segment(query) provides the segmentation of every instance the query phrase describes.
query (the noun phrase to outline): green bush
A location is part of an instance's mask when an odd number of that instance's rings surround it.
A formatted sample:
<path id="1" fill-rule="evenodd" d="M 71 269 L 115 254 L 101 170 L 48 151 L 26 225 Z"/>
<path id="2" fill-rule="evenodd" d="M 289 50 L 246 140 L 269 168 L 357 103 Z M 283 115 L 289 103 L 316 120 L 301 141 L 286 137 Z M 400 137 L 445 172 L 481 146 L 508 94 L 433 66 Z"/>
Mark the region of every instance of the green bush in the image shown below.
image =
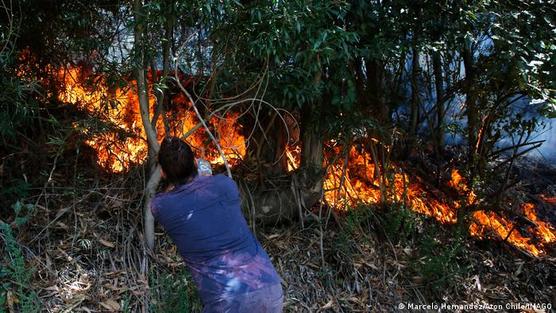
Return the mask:
<path id="1" fill-rule="evenodd" d="M 441 291 L 452 285 L 458 275 L 462 275 L 468 270 L 463 257 L 465 251 L 464 242 L 464 236 L 457 230 L 453 231 L 453 236 L 448 240 L 440 240 L 441 237 L 439 227 L 435 225 L 428 225 L 424 234 L 417 243 L 418 252 L 417 259 L 413 263 L 413 269 L 417 274 L 423 278 L 423 282 L 430 285 L 433 291 Z"/>
<path id="2" fill-rule="evenodd" d="M 400 242 L 404 242 L 413 238 L 417 232 L 417 228 L 422 222 L 422 217 L 413 212 L 403 204 L 392 203 L 389 207 L 388 210 L 381 215 L 382 221 L 381 221 L 385 234 L 391 241 L 396 243 Z"/>
<path id="3" fill-rule="evenodd" d="M 155 273 L 152 270 L 150 274 L 151 292 L 151 297 L 152 301 L 151 312 L 156 313 L 164 313 L 177 312 L 181 313 L 198 312 L 201 310 L 201 304 L 194 285 L 192 282 L 191 277 L 186 269 L 182 269 L 176 273 L 166 272 Z"/>
<path id="4" fill-rule="evenodd" d="M 375 208 L 362 206 L 357 208 L 350 208 L 342 222 L 341 229 L 336 238 L 336 249 L 345 256 L 350 256 L 357 251 L 356 245 L 367 240 L 366 235 L 373 231 L 375 214 L 371 211 Z"/>
<path id="5" fill-rule="evenodd" d="M 10 181 L 5 181 L 3 187 L 0 191 L 0 198 L 2 199 L 0 202 L 1 205 L 8 205 L 12 203 L 18 199 L 24 198 L 28 196 L 32 184 L 22 179 L 18 178 Z"/>
<path id="6" fill-rule="evenodd" d="M 29 96 L 37 91 L 38 88 L 35 82 L 25 82 L 17 77 L 11 72 L 0 68 L 0 139 L 7 140 L 16 138 L 17 133 L 29 125 L 32 121 L 38 117 L 38 104 Z"/>
<path id="7" fill-rule="evenodd" d="M 40 302 L 36 293 L 31 287 L 30 282 L 34 269 L 26 264 L 22 251 L 13 234 L 12 229 L 8 224 L 0 221 L 0 230 L 5 247 L 4 256 L 2 262 L 7 265 L 0 268 L 0 279 L 5 282 L 0 285 L 0 305 L 4 306 L 7 301 L 7 294 L 10 290 L 18 300 L 19 304 L 19 312 L 25 313 L 40 312 Z M 25 220 L 19 220 L 20 223 Z"/>

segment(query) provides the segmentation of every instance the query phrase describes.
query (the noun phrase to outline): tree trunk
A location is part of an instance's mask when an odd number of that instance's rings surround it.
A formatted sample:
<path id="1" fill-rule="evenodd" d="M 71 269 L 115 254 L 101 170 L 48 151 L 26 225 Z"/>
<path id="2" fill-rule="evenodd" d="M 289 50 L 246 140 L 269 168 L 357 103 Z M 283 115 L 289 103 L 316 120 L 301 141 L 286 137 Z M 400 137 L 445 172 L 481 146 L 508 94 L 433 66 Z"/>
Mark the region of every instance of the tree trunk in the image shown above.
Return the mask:
<path id="1" fill-rule="evenodd" d="M 159 145 L 157 139 L 156 129 L 151 125 L 147 82 L 145 77 L 145 73 L 144 36 L 144 27 L 140 20 L 142 5 L 140 0 L 134 0 L 134 15 L 136 24 L 134 31 L 134 45 L 138 53 L 139 59 L 134 72 L 136 81 L 140 112 L 142 123 L 147 137 L 148 149 L 148 158 L 149 178 L 146 184 L 143 212 L 144 220 L 144 234 L 147 247 L 150 249 L 154 249 L 154 219 L 150 210 L 150 202 L 155 193 L 157 187 L 160 180 L 160 171 L 156 163 L 156 156 L 159 149 Z"/>
<path id="2" fill-rule="evenodd" d="M 323 142 L 322 133 L 318 132 L 320 128 L 317 121 L 313 121 L 312 125 L 303 126 L 302 141 L 302 166 L 307 167 L 322 168 L 323 156 Z M 307 117 L 307 115 L 312 115 L 314 111 L 313 110 L 317 105 L 311 105 L 311 109 L 307 110 L 303 115 L 303 120 L 306 125 L 311 117 Z"/>
<path id="3" fill-rule="evenodd" d="M 156 79 L 155 59 L 152 60 L 153 66 L 151 66 L 153 73 L 153 81 L 165 84 L 167 88 L 168 86 L 167 78 L 170 70 L 170 52 L 173 35 L 173 18 L 167 18 L 164 27 L 164 39 L 162 42 L 162 57 L 163 63 L 162 76 L 158 79 Z M 161 117 L 163 122 L 165 134 L 169 134 L 170 130 L 169 122 L 165 114 L 168 97 L 164 94 L 166 89 L 161 89 L 156 94 L 156 105 L 154 111 L 154 115 L 150 124 L 156 129 L 157 127 L 158 118 Z M 168 16 L 173 16 L 173 2 L 168 1 L 164 3 L 168 6 Z"/>
<path id="4" fill-rule="evenodd" d="M 463 53 L 462 53 L 465 72 L 465 81 L 464 86 L 466 97 L 467 132 L 468 140 L 468 164 L 467 164 L 469 171 L 468 184 L 471 186 L 477 172 L 476 165 L 476 156 L 477 134 L 479 123 L 479 118 L 477 102 L 478 98 L 477 94 L 474 88 L 475 76 L 476 75 L 474 66 L 473 55 L 470 42 L 464 42 Z M 458 210 L 457 218 L 457 222 L 460 227 L 467 224 L 467 217 L 472 208 L 467 208 Z"/>
<path id="5" fill-rule="evenodd" d="M 313 102 L 305 105 L 302 111 L 301 121 L 302 125 L 302 153 L 301 166 L 305 168 L 309 168 L 322 169 L 323 161 L 323 135 L 320 130 L 321 128 L 321 118 L 322 116 L 320 106 Z M 318 86 L 321 82 L 322 72 L 318 71 L 314 78 L 314 84 Z"/>
<path id="6" fill-rule="evenodd" d="M 384 83 L 383 75 L 384 65 L 381 60 L 374 59 L 365 61 L 367 84 L 367 99 L 371 116 L 375 117 L 380 125 L 387 125 L 390 120 L 388 107 L 385 102 Z"/>
<path id="7" fill-rule="evenodd" d="M 435 50 L 432 54 L 433 72 L 435 84 L 436 102 L 436 122 L 435 129 L 433 133 L 433 144 L 438 162 L 440 162 L 442 156 L 442 152 L 444 148 L 444 135 L 445 131 L 444 126 L 445 111 L 444 100 L 444 82 L 442 56 L 439 50 Z M 446 15 L 443 11 L 443 7 L 441 3 L 436 3 L 438 11 L 442 12 L 439 21 L 439 23 L 433 33 L 433 39 L 437 42 L 442 42 L 441 33 L 447 23 L 446 19 Z M 447 75 L 446 80 L 449 75 Z"/>
<path id="8" fill-rule="evenodd" d="M 274 161 L 276 164 L 274 174 L 283 174 L 287 172 L 288 168 L 288 159 L 285 153 L 286 147 L 288 143 L 286 139 L 291 139 L 292 134 L 290 130 L 290 138 L 287 138 L 287 135 L 285 129 L 287 126 L 282 123 L 280 119 L 278 122 L 276 118 L 274 122 L 276 131 L 274 132 L 275 136 L 275 150 Z"/>
<path id="9" fill-rule="evenodd" d="M 465 71 L 465 82 L 466 104 L 467 125 L 468 145 L 468 163 L 470 170 L 470 180 L 474 179 L 475 171 L 477 137 L 477 133 L 479 125 L 479 117 L 477 103 L 477 94 L 474 88 L 475 76 L 476 75 L 474 66 L 473 55 L 471 48 L 471 43 L 464 43 L 463 56 Z"/>
<path id="10" fill-rule="evenodd" d="M 415 144 L 417 131 L 419 112 L 419 88 L 418 84 L 419 72 L 419 52 L 416 46 L 414 38 L 414 43 L 412 48 L 413 52 L 412 59 L 411 84 L 412 93 L 411 94 L 410 112 L 409 131 L 410 143 L 410 148 L 413 148 L 414 144 Z"/>
<path id="11" fill-rule="evenodd" d="M 442 99 L 444 95 L 443 86 L 442 68 L 442 64 L 440 52 L 434 51 L 432 56 L 435 85 L 436 99 L 436 125 L 434 133 L 434 142 L 436 154 L 438 159 L 440 159 L 440 155 L 444 145 L 444 114 L 445 109 L 444 107 L 444 103 Z"/>
<path id="12" fill-rule="evenodd" d="M 301 171 L 302 181 L 299 183 L 304 185 L 300 189 L 301 197 L 304 201 L 302 208 L 310 208 L 318 201 L 319 197 L 314 197 L 314 195 L 320 195 L 322 191 L 324 179 L 323 164 L 324 158 L 323 154 L 324 140 L 324 135 L 322 131 L 322 104 L 312 102 L 303 107 L 301 117 L 301 137 L 302 141 L 301 162 Z M 322 70 L 317 72 L 314 78 L 314 84 L 317 85 L 321 84 Z M 318 101 L 324 101 L 326 96 L 322 95 Z M 303 216 L 300 217 L 303 222 Z"/>

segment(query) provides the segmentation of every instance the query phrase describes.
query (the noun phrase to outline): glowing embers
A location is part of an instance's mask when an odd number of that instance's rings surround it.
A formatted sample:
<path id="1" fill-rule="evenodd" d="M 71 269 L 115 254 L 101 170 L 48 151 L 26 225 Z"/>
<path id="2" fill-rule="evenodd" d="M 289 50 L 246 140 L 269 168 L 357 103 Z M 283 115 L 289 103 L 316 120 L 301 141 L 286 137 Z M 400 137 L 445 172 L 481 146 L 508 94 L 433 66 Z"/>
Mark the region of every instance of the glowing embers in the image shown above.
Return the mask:
<path id="1" fill-rule="evenodd" d="M 99 75 L 91 75 L 78 67 L 58 70 L 58 81 L 62 83 L 58 96 L 59 101 L 73 104 L 110 125 L 110 129 L 99 132 L 85 127 L 84 131 L 90 133 L 86 143 L 96 150 L 99 165 L 106 170 L 116 173 L 124 171 L 133 165 L 142 163 L 146 158 L 148 149 L 142 124 L 135 84 L 126 89 L 112 89 L 108 88 L 104 77 Z M 231 160 L 241 159 L 246 154 L 245 139 L 241 133 L 241 127 L 236 124 L 237 114 L 230 113 L 225 116 L 212 117 L 211 122 L 216 136 L 227 158 Z M 171 135 L 181 137 L 198 124 L 198 120 L 194 113 L 188 110 L 189 104 L 184 97 L 176 96 L 173 100 L 174 111 L 167 112 L 167 116 Z M 222 158 L 209 142 L 203 129 L 199 129 L 186 139 L 195 151 L 207 146 L 205 157 L 208 161 L 214 164 L 223 164 Z M 160 140 L 165 132 L 161 118 L 159 118 L 156 128 Z M 155 98 L 151 89 L 149 95 L 149 107 L 154 113 Z"/>

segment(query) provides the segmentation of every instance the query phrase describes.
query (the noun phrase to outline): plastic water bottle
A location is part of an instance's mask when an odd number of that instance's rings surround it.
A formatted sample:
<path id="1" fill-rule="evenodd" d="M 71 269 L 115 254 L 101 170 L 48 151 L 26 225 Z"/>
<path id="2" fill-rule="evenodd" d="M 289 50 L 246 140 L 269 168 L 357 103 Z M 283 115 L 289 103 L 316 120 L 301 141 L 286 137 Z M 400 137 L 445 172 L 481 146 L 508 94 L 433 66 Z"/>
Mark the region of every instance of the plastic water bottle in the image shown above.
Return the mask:
<path id="1" fill-rule="evenodd" d="M 197 159 L 197 163 L 198 173 L 201 176 L 211 176 L 212 174 L 212 170 L 211 165 L 205 158 L 205 151 L 202 147 L 201 152 L 201 158 Z"/>
<path id="2" fill-rule="evenodd" d="M 197 162 L 198 174 L 202 176 L 211 176 L 212 174 L 211 164 L 206 160 L 201 158 L 197 160 Z"/>

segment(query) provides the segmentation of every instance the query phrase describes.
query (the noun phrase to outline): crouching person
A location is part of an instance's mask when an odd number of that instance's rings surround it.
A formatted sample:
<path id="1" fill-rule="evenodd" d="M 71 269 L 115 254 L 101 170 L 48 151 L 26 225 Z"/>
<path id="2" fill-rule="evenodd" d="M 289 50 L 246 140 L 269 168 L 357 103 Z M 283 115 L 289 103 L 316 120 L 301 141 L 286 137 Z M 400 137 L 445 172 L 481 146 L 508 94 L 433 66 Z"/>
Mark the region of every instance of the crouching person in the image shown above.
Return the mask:
<path id="1" fill-rule="evenodd" d="M 280 279 L 267 254 L 249 229 L 240 207 L 240 195 L 236 183 L 226 175 L 204 176 L 198 175 L 194 155 L 188 144 L 177 138 L 167 137 L 161 143 L 158 159 L 162 169 L 162 176 L 170 186 L 168 191 L 157 194 L 151 203 L 151 209 L 154 216 L 174 242 L 193 278 L 204 306 L 203 312 L 258 313 L 282 313 L 283 297 Z"/>

